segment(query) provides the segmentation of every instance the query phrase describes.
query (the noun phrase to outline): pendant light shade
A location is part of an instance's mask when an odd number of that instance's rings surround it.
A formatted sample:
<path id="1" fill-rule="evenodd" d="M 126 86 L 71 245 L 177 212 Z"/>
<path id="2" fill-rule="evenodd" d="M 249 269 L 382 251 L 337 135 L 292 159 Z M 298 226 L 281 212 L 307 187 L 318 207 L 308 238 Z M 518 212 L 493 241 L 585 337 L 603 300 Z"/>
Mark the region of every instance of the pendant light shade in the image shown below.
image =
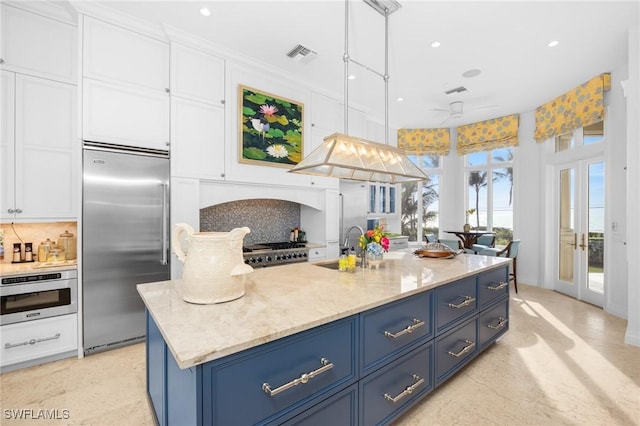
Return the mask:
<path id="1" fill-rule="evenodd" d="M 429 179 L 414 163 L 412 163 L 401 150 L 389 145 L 370 141 L 340 133 L 334 133 L 324 138 L 323 143 L 289 171 L 291 172 L 344 179 L 387 183 L 398 183 Z M 401 5 L 394 0 L 363 0 L 370 6 L 385 17 L 385 74 L 375 73 L 382 77 L 385 84 L 385 142 L 388 142 L 388 33 L 388 18 L 391 13 L 397 10 Z M 348 68 L 350 61 L 370 71 L 376 72 L 349 57 L 348 49 L 348 19 L 349 1 L 345 0 L 345 52 L 343 56 L 344 66 L 344 81 L 345 89 L 344 114 L 345 120 L 344 131 L 348 133 Z"/>
<path id="2" fill-rule="evenodd" d="M 392 146 L 353 137 L 339 133 L 335 133 L 324 138 L 324 143 L 289 171 L 299 173 L 345 179 L 386 183 L 398 183 L 428 179 L 420 169 L 406 157 L 402 151 Z"/>

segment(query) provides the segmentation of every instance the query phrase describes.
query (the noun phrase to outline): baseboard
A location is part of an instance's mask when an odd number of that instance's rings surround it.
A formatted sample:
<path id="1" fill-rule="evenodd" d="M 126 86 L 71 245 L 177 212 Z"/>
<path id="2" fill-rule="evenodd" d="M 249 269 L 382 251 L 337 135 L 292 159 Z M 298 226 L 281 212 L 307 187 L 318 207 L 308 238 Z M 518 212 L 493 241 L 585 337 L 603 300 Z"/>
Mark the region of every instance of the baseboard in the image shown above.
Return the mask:
<path id="1" fill-rule="evenodd" d="M 625 334 L 625 343 L 631 345 L 636 346 L 640 346 L 640 334 L 633 334 L 627 327 L 627 331 Z"/>

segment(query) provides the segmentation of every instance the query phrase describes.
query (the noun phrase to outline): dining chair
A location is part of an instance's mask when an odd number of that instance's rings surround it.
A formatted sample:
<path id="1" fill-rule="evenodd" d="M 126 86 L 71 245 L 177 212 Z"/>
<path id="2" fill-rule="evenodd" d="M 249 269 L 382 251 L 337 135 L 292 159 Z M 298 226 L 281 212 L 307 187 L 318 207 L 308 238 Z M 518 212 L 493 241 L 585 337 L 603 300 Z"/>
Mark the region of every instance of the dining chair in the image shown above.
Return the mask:
<path id="1" fill-rule="evenodd" d="M 438 242 L 445 245 L 449 246 L 452 250 L 457 251 L 462 248 L 463 248 L 461 244 L 460 240 L 456 239 L 457 240 L 449 239 L 439 239 Z"/>
<path id="2" fill-rule="evenodd" d="M 487 248 L 491 248 L 495 247 L 495 234 L 486 234 L 478 237 L 477 239 L 477 243 L 472 245 L 472 252 L 477 253 L 482 250 Z"/>
<path id="3" fill-rule="evenodd" d="M 507 257 L 512 259 L 512 273 L 509 273 L 509 280 L 513 280 L 514 284 L 515 292 L 518 293 L 517 286 L 517 257 L 519 249 L 520 239 L 516 240 L 513 240 L 508 243 L 508 245 L 501 249 L 499 248 L 489 248 L 483 249 L 477 253 L 481 255 L 503 257 Z"/>
<path id="4" fill-rule="evenodd" d="M 427 233 L 429 234 L 425 234 L 425 241 L 428 243 L 432 243 L 437 241 L 437 239 L 433 233 Z"/>

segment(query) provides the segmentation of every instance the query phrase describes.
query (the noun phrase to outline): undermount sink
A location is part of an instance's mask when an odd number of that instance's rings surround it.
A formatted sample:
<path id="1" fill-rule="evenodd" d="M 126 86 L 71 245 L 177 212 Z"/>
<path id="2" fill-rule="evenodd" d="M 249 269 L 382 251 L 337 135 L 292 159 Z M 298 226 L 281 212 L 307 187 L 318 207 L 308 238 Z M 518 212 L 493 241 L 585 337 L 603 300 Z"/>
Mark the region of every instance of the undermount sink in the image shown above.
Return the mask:
<path id="1" fill-rule="evenodd" d="M 316 263 L 312 263 L 313 265 L 323 267 L 328 269 L 337 270 L 339 269 L 338 261 L 337 259 L 335 260 L 322 262 Z"/>

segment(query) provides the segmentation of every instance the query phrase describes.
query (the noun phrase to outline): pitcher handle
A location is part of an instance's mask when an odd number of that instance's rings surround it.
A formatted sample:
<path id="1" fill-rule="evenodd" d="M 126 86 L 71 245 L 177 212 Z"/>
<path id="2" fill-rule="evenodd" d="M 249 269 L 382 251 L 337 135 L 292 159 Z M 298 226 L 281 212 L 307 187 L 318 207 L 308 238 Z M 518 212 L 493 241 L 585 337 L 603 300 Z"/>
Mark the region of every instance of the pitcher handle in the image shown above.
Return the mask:
<path id="1" fill-rule="evenodd" d="M 183 223 L 177 223 L 174 229 L 172 236 L 172 248 L 178 259 L 184 263 L 186 259 L 185 253 L 182 249 L 180 238 L 183 232 L 187 232 L 188 236 L 192 235 L 194 232 L 193 228 L 189 224 Z"/>

